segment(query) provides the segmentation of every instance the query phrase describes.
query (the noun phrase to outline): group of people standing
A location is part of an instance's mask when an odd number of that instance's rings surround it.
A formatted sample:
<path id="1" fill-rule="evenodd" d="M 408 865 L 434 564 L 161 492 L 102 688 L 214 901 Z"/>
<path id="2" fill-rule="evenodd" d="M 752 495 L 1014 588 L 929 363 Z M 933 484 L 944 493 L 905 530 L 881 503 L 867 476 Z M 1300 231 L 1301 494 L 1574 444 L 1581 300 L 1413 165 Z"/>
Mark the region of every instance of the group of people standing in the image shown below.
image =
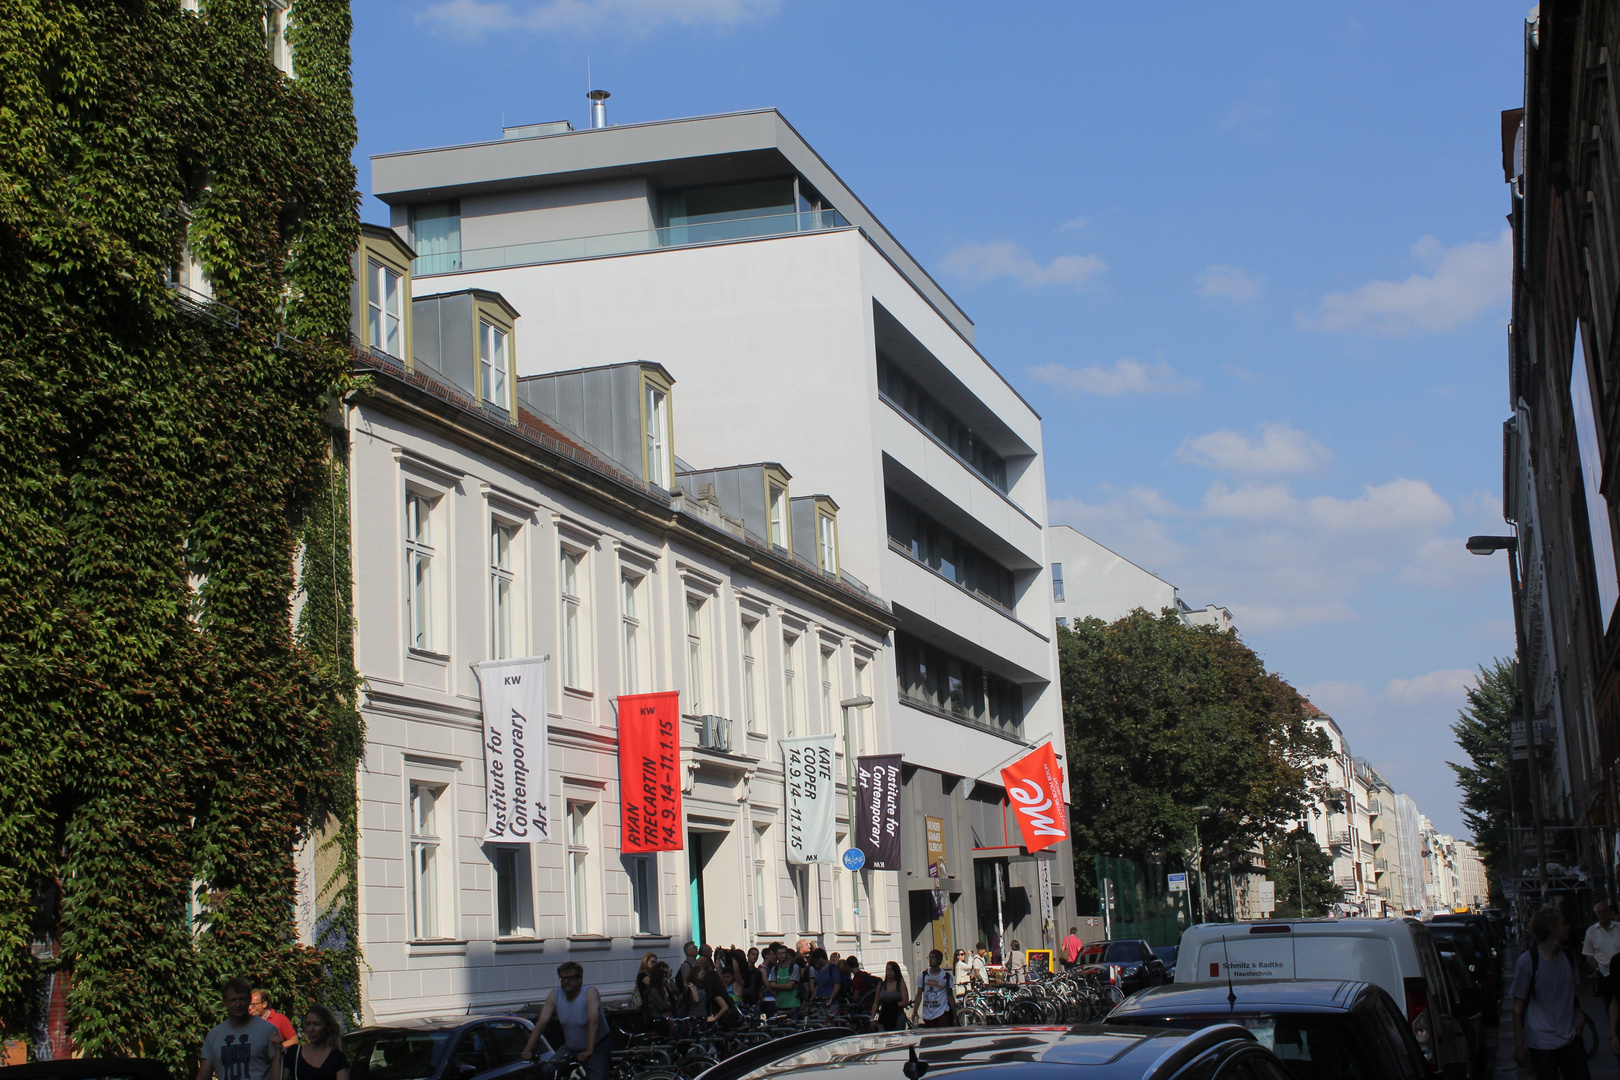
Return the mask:
<path id="1" fill-rule="evenodd" d="M 292 1080 L 350 1080 L 349 1063 L 341 1047 L 342 1029 L 339 1019 L 325 1006 L 311 1006 L 302 1017 L 302 1041 L 288 1018 L 273 1009 L 265 993 L 240 976 L 227 981 L 221 990 L 227 1019 L 212 1028 L 204 1039 L 196 1080 Z"/>

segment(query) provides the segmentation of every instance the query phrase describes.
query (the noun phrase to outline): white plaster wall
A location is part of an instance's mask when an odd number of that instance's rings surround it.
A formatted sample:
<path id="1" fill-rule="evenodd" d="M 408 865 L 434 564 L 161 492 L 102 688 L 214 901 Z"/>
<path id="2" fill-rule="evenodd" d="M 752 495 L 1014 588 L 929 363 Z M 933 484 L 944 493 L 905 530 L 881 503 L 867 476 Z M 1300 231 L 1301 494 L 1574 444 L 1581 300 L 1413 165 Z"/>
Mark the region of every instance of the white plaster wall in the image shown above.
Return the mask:
<path id="1" fill-rule="evenodd" d="M 1051 604 L 1056 617 L 1066 617 L 1073 623 L 1092 617 L 1111 623 L 1140 607 L 1155 615 L 1164 608 L 1175 606 L 1176 587 L 1068 526 L 1047 526 L 1048 561 L 1063 564 L 1065 601 Z"/>

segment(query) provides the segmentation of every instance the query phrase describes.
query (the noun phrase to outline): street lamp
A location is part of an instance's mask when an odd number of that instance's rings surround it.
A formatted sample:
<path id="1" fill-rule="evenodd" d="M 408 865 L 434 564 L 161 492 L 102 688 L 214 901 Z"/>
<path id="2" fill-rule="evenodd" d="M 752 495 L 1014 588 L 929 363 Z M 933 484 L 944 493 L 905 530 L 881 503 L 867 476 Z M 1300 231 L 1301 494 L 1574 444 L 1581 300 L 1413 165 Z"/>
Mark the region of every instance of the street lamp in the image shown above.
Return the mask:
<path id="1" fill-rule="evenodd" d="M 1196 815 L 1194 824 L 1195 840 L 1195 846 L 1198 856 L 1199 902 L 1199 923 L 1205 922 L 1205 895 L 1207 884 L 1207 880 L 1204 873 L 1204 862 L 1199 827 L 1202 815 L 1213 812 L 1213 808 L 1206 805 L 1201 805 L 1191 808 Z"/>
<path id="2" fill-rule="evenodd" d="M 1524 598 L 1518 558 L 1518 541 L 1515 536 L 1470 536 L 1466 542 L 1467 551 L 1476 555 L 1490 555 L 1497 551 L 1507 551 L 1516 636 L 1517 663 L 1516 671 L 1521 697 L 1521 716 L 1524 724 L 1531 784 L 1532 821 L 1537 853 L 1538 884 L 1541 902 L 1545 902 L 1547 890 L 1547 865 L 1541 814 L 1541 796 L 1537 741 L 1532 725 L 1530 688 L 1528 678 L 1528 653 L 1524 611 Z M 1513 764 L 1511 732 L 1507 766 L 1510 785 L 1509 798 L 1512 805 L 1511 779 Z"/>

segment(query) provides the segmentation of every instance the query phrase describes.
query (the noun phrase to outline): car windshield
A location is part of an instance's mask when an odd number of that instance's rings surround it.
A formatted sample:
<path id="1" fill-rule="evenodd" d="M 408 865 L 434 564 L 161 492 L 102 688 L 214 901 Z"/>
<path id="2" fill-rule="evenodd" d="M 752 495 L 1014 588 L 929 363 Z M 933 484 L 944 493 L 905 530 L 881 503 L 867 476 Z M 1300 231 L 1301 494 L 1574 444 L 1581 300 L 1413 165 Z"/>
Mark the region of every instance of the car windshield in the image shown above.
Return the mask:
<path id="1" fill-rule="evenodd" d="M 1456 924 L 1449 925 L 1435 925 L 1431 927 L 1431 933 L 1440 947 L 1449 947 L 1454 951 L 1459 948 L 1469 952 L 1479 952 L 1476 936 L 1467 928 Z"/>
<path id="2" fill-rule="evenodd" d="M 1159 958 L 1167 964 L 1174 964 L 1177 956 L 1178 946 L 1156 946 L 1153 951 Z"/>
<path id="3" fill-rule="evenodd" d="M 454 1033 L 454 1029 L 428 1031 L 393 1029 L 373 1029 L 356 1032 L 344 1038 L 344 1049 L 350 1064 L 351 1080 L 425 1080 L 434 1073 L 435 1067 Z"/>
<path id="4" fill-rule="evenodd" d="M 1286 1014 L 1263 1016 L 1200 1015 L 1156 1015 L 1146 1012 L 1134 1012 L 1114 1018 L 1119 1022 L 1137 1026 L 1168 1028 L 1198 1028 L 1219 1023 L 1236 1023 L 1248 1029 L 1260 1043 L 1275 1053 L 1284 1063 L 1295 1080 L 1363 1080 L 1370 1076 L 1362 1068 L 1349 1018 L 1343 1014 Z"/>
<path id="5" fill-rule="evenodd" d="M 1135 962 L 1141 959 L 1140 947 L 1135 941 L 1128 942 L 1116 942 L 1108 945 L 1102 962 L 1107 963 L 1118 963 Z"/>

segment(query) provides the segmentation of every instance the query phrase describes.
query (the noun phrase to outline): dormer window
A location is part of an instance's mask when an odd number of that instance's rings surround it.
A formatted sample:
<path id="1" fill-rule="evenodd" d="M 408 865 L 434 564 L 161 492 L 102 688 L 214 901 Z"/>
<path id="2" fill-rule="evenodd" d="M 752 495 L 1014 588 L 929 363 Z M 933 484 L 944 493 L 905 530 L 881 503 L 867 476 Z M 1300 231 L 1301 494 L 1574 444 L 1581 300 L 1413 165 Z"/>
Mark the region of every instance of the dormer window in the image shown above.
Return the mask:
<path id="1" fill-rule="evenodd" d="M 370 260 L 368 266 L 370 290 L 368 300 L 368 345 L 396 358 L 402 356 L 401 329 L 403 318 L 403 302 L 402 275 L 378 261 Z"/>
<path id="2" fill-rule="evenodd" d="M 827 574 L 836 575 L 838 571 L 836 520 L 832 514 L 817 511 L 819 568 Z"/>
<path id="3" fill-rule="evenodd" d="M 787 519 L 788 507 L 787 488 L 771 482 L 768 487 L 768 498 L 770 541 L 774 546 L 786 548 L 789 544 L 787 537 Z"/>
<path id="4" fill-rule="evenodd" d="M 648 482 L 666 490 L 672 489 L 668 397 L 668 391 L 650 382 L 644 382 L 643 412 L 647 477 Z"/>
<path id="5" fill-rule="evenodd" d="M 480 341 L 479 339 L 482 395 L 484 399 L 503 408 L 509 408 L 507 331 L 486 320 L 480 320 Z"/>

